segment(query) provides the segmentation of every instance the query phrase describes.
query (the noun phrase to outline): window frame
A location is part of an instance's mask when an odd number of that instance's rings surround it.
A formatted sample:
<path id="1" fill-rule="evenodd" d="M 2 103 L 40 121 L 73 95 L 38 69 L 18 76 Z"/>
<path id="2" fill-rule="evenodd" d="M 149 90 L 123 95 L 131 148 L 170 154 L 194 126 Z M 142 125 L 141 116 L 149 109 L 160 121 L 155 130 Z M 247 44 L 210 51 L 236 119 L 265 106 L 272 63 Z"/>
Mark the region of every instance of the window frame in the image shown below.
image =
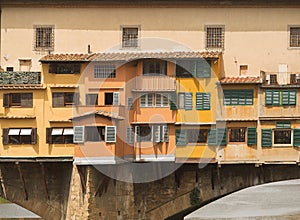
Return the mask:
<path id="1" fill-rule="evenodd" d="M 288 25 L 288 49 L 300 49 L 300 25 Z M 294 29 L 292 28 L 299 29 L 298 32 L 299 30 L 298 40 L 296 40 L 298 45 L 299 46 L 293 46 L 292 43 L 292 33 L 291 29 Z"/>
<path id="2" fill-rule="evenodd" d="M 265 101 L 264 105 L 267 107 L 290 106 L 296 106 L 297 104 L 297 90 L 293 89 L 266 89 L 265 91 L 264 89 L 264 94 L 265 98 L 264 101 Z M 275 92 L 279 94 L 279 98 L 278 103 L 275 103 L 274 105 L 274 94 Z M 271 93 L 271 103 L 267 103 L 267 93 Z M 285 92 L 288 92 L 288 100 L 284 100 L 283 97 Z M 292 98 L 291 94 L 295 93 L 295 102 L 291 102 Z"/>
<path id="3" fill-rule="evenodd" d="M 93 75 L 94 79 L 112 79 L 116 78 L 117 68 L 117 64 L 113 62 L 98 62 L 94 64 L 94 73 Z"/>
<path id="4" fill-rule="evenodd" d="M 207 145 L 208 143 L 208 139 L 209 129 L 187 129 L 187 133 L 186 142 L 187 145 Z M 199 138 L 200 136 L 199 137 L 200 132 L 202 132 L 206 133 L 206 140 L 204 141 L 200 141 L 199 143 Z M 194 142 L 189 139 L 193 138 L 190 136 L 194 133 L 192 132 L 198 132 L 197 138 L 198 140 L 195 142 Z"/>
<path id="5" fill-rule="evenodd" d="M 78 105 L 79 103 L 79 93 L 77 92 L 52 92 L 52 107 L 56 108 L 57 107 L 72 107 L 74 105 Z M 69 94 L 73 94 L 73 97 L 72 102 L 67 102 L 66 99 L 67 95 L 71 95 Z M 58 102 L 56 104 L 54 103 L 55 99 L 55 98 L 63 98 L 63 104 L 62 104 Z M 59 94 L 63 97 L 54 97 L 55 95 L 59 95 Z"/>
<path id="6" fill-rule="evenodd" d="M 33 43 L 34 49 L 32 50 L 36 51 L 40 51 L 44 52 L 49 51 L 54 51 L 55 34 L 54 29 L 55 31 L 55 25 L 35 25 L 33 26 L 34 32 L 34 41 Z M 44 31 L 46 35 L 49 34 L 49 33 L 46 33 L 47 29 L 50 29 L 50 34 L 51 35 L 47 36 L 43 36 L 44 39 L 40 42 L 38 41 L 42 38 L 41 37 L 37 35 L 39 35 L 38 29 L 44 29 L 42 33 L 43 34 L 44 34 Z M 48 44 L 47 39 L 49 37 L 49 45 L 45 45 L 47 42 Z M 44 42 L 45 40 L 46 39 L 46 42 Z M 41 45 L 42 44 L 44 45 Z"/>
<path id="7" fill-rule="evenodd" d="M 253 106 L 254 104 L 254 90 L 252 89 L 224 89 L 223 92 L 223 105 L 226 106 Z M 246 93 L 251 91 L 252 92 L 251 94 L 252 98 L 252 102 L 251 104 L 247 104 L 247 96 L 250 95 Z M 245 103 L 244 104 L 240 104 L 241 100 L 240 99 L 241 97 L 239 93 L 240 93 L 243 92 L 243 97 L 245 101 Z M 227 104 L 226 97 L 226 93 L 230 93 L 229 99 L 230 97 L 230 103 Z M 235 105 L 232 100 L 234 98 L 238 99 L 237 100 L 237 102 Z M 233 94 L 237 95 L 237 97 L 234 97 Z"/>
<path id="8" fill-rule="evenodd" d="M 272 146 L 275 147 L 288 147 L 293 146 L 293 129 L 291 128 L 274 128 L 276 129 L 272 129 L 272 135 L 273 133 L 272 142 Z M 277 131 L 289 131 L 290 133 L 290 143 L 288 144 L 283 144 L 279 143 L 275 144 L 275 135 Z"/>
<path id="9" fill-rule="evenodd" d="M 33 93 L 4 93 L 3 96 L 3 107 L 8 108 L 15 107 L 20 108 L 18 107 L 25 108 L 33 108 Z M 13 102 L 13 96 L 19 96 L 19 101 L 17 102 Z"/>
<path id="10" fill-rule="evenodd" d="M 155 59 L 146 59 L 144 60 L 143 61 L 143 76 L 167 76 L 167 62 L 163 60 Z M 150 68 L 151 64 L 155 64 L 155 68 L 157 70 L 154 72 L 150 72 Z"/>
<path id="11" fill-rule="evenodd" d="M 104 126 L 85 126 L 84 131 L 85 129 L 85 138 L 84 142 L 104 142 L 106 141 L 105 138 L 106 127 Z M 99 135 L 98 137 L 96 133 L 91 133 L 97 131 L 94 129 L 97 129 Z M 93 135 L 95 136 L 90 136 Z"/>
<path id="12" fill-rule="evenodd" d="M 231 144 L 247 144 L 247 127 L 228 127 L 228 143 Z M 243 139 L 245 140 L 241 141 L 240 142 L 241 137 L 239 136 L 242 134 L 238 134 L 239 138 L 238 140 L 231 140 L 231 135 L 233 130 L 239 130 L 241 131 L 242 129 L 244 134 Z"/>
<path id="13" fill-rule="evenodd" d="M 48 73 L 55 74 L 80 74 L 81 70 L 81 63 L 79 62 L 52 62 L 54 63 L 49 63 L 49 66 Z"/>
<path id="14" fill-rule="evenodd" d="M 139 40 L 141 39 L 141 26 L 139 25 L 123 25 L 120 27 L 121 37 L 121 49 L 138 49 L 140 48 L 140 44 Z M 137 30 L 136 35 L 137 36 L 132 39 L 131 39 L 129 43 L 128 42 L 126 39 L 123 38 L 127 37 L 125 35 L 125 30 L 127 29 L 135 29 Z M 125 45 L 126 42 L 129 45 Z"/>
<path id="15" fill-rule="evenodd" d="M 205 48 L 208 49 L 219 49 L 224 50 L 225 48 L 225 25 L 206 25 L 204 26 L 205 36 Z M 207 43 L 209 42 L 209 36 L 208 29 L 221 29 L 221 35 L 219 41 L 221 41 L 221 45 L 220 46 L 214 45 L 218 42 L 211 43 Z M 210 41 L 216 41 L 217 39 L 218 38 L 214 37 L 215 38 Z"/>
<path id="16" fill-rule="evenodd" d="M 46 128 L 46 143 L 49 144 L 74 144 L 74 128 L 72 127 L 52 127 L 50 128 Z M 54 129 L 62 129 L 62 134 L 60 135 L 52 135 L 53 128 Z M 65 135 L 64 133 L 65 129 L 70 129 L 72 128 L 73 130 L 73 135 L 67 134 L 69 135 Z M 54 139 L 53 136 L 62 138 L 61 139 L 61 142 L 54 142 L 53 139 Z M 69 139 L 65 138 L 68 136 Z M 70 141 L 67 141 L 68 140 Z"/>
<path id="17" fill-rule="evenodd" d="M 3 141 L 3 145 L 35 145 L 37 141 L 37 130 L 36 128 L 28 127 L 21 127 L 23 128 L 3 128 L 3 132 L 2 137 Z M 17 129 L 19 130 L 19 134 L 17 135 L 9 135 L 9 133 L 10 129 Z M 29 135 L 22 135 L 21 133 L 24 128 L 25 130 L 29 129 L 31 130 L 31 134 Z M 11 141 L 11 137 L 17 137 L 18 139 L 18 143 L 14 143 Z M 24 138 L 30 138 L 27 140 L 29 141 L 25 143 L 21 140 Z M 4 131 L 5 129 L 6 131 L 6 132 Z"/>

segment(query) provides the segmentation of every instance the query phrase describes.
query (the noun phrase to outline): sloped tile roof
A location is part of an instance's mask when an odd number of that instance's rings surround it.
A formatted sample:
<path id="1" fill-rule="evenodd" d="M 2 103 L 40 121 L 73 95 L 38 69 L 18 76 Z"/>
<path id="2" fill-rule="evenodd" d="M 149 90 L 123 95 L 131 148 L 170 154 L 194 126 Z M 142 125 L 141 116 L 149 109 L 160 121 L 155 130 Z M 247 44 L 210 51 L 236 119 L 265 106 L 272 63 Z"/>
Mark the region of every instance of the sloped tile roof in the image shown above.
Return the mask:
<path id="1" fill-rule="evenodd" d="M 197 58 L 206 58 L 217 59 L 221 53 L 217 51 L 180 51 L 178 52 L 111 52 L 105 53 L 83 54 L 53 54 L 47 55 L 41 58 L 39 62 L 45 62 L 76 61 L 80 62 L 99 61 L 128 61 L 132 60 L 149 58 L 164 59 Z"/>
<path id="2" fill-rule="evenodd" d="M 220 78 L 220 83 L 223 84 L 257 84 L 262 83 L 260 77 L 225 77 L 221 79 Z"/>
<path id="3" fill-rule="evenodd" d="M 52 84 L 51 83 L 50 88 L 78 88 L 79 86 L 80 85 L 72 84 Z"/>
<path id="4" fill-rule="evenodd" d="M 98 111 L 87 112 L 77 116 L 72 117 L 70 120 L 74 120 L 89 116 L 95 115 L 96 116 L 100 116 L 107 117 L 112 119 L 123 120 L 124 118 L 116 114 L 116 113 L 104 111 L 102 110 L 96 110 Z"/>

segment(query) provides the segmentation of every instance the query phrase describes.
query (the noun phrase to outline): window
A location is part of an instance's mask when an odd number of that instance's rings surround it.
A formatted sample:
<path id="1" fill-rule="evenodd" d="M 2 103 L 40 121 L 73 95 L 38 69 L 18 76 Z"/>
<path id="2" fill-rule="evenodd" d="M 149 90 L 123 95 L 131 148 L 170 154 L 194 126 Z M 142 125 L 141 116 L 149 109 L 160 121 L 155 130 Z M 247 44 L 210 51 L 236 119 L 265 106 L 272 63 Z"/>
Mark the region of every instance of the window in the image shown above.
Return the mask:
<path id="1" fill-rule="evenodd" d="M 139 28 L 135 27 L 123 27 L 122 30 L 122 47 L 125 48 L 137 48 L 138 46 L 138 36 Z"/>
<path id="2" fill-rule="evenodd" d="M 154 94 L 152 93 L 147 94 L 141 95 L 140 100 L 140 107 L 154 107 Z"/>
<path id="3" fill-rule="evenodd" d="M 188 134 L 187 143 L 195 144 L 202 143 L 207 143 L 208 137 L 208 129 L 190 129 L 188 130 L 187 131 L 187 136 Z"/>
<path id="4" fill-rule="evenodd" d="M 86 94 L 86 105 L 91 105 L 95 106 L 93 105 L 98 105 L 98 94 Z"/>
<path id="5" fill-rule="evenodd" d="M 229 142 L 245 142 L 246 138 L 245 139 L 246 128 L 229 128 Z"/>
<path id="6" fill-rule="evenodd" d="M 166 65 L 166 61 L 154 60 L 147 60 L 143 62 L 143 74 L 152 75 L 158 74 L 163 75 L 167 75 Z"/>
<path id="7" fill-rule="evenodd" d="M 55 107 L 59 107 L 70 106 L 79 104 L 79 95 L 78 93 L 70 92 L 53 92 L 52 95 L 52 106 Z"/>
<path id="8" fill-rule="evenodd" d="M 178 109 L 192 110 L 193 105 L 192 102 L 192 93 L 178 93 Z"/>
<path id="9" fill-rule="evenodd" d="M 127 100 L 127 110 L 133 110 L 134 108 L 134 99 L 132 97 L 128 97 Z"/>
<path id="10" fill-rule="evenodd" d="M 103 142 L 105 139 L 105 127 L 103 126 L 97 126 L 99 127 L 93 126 L 87 126 L 86 128 L 85 126 L 86 137 L 86 141 L 93 142 Z"/>
<path id="11" fill-rule="evenodd" d="M 116 64 L 110 63 L 105 63 L 105 62 L 103 63 L 94 65 L 94 78 L 116 78 Z"/>
<path id="12" fill-rule="evenodd" d="M 169 133 L 168 126 L 166 125 L 140 125 L 142 126 L 137 126 L 135 127 L 136 137 L 136 141 L 139 142 L 149 142 L 153 141 L 155 143 L 164 142 L 168 142 L 169 140 Z M 129 136 L 130 132 L 129 127 L 128 130 L 127 136 Z"/>
<path id="13" fill-rule="evenodd" d="M 196 93 L 196 109 L 199 110 L 210 110 L 210 93 Z"/>
<path id="14" fill-rule="evenodd" d="M 296 90 L 266 90 L 265 93 L 265 105 L 268 106 L 282 106 L 280 105 L 287 106 L 296 105 Z"/>
<path id="15" fill-rule="evenodd" d="M 6 71 L 9 71 L 10 72 L 14 71 L 14 67 L 6 67 Z"/>
<path id="16" fill-rule="evenodd" d="M 74 132 L 73 128 L 46 128 L 46 143 L 51 144 L 64 144 L 73 143 L 73 138 Z"/>
<path id="17" fill-rule="evenodd" d="M 253 90 L 225 90 L 223 91 L 224 95 L 223 101 L 224 105 L 253 105 Z"/>
<path id="18" fill-rule="evenodd" d="M 248 72 L 248 65 L 240 65 L 240 75 L 246 75 Z"/>
<path id="19" fill-rule="evenodd" d="M 50 63 L 49 66 L 49 73 L 60 74 L 80 74 L 81 63 L 70 63 L 60 62 L 58 63 Z"/>
<path id="20" fill-rule="evenodd" d="M 200 59 L 195 60 L 191 59 L 179 59 L 181 60 L 176 60 L 176 77 L 181 78 L 189 78 L 193 77 L 202 78 L 210 78 L 211 76 L 211 62 L 210 60 Z"/>
<path id="21" fill-rule="evenodd" d="M 120 93 L 118 92 L 113 92 L 111 93 L 104 93 L 104 104 L 107 105 L 112 105 L 116 106 L 120 105 Z"/>
<path id="22" fill-rule="evenodd" d="M 54 51 L 54 26 L 47 26 L 41 25 L 37 25 L 35 26 L 34 27 L 35 31 L 34 48 L 35 51 Z"/>
<path id="23" fill-rule="evenodd" d="M 31 93 L 9 93 L 3 95 L 3 106 L 6 107 L 26 107 L 31 108 L 33 105 L 33 94 Z"/>
<path id="24" fill-rule="evenodd" d="M 37 132 L 36 128 L 4 128 L 3 130 L 3 134 L 2 138 L 3 140 L 3 144 L 36 144 L 36 136 Z"/>
<path id="25" fill-rule="evenodd" d="M 275 130 L 274 131 L 274 144 L 291 144 L 291 129 L 277 129 Z"/>
<path id="26" fill-rule="evenodd" d="M 300 27 L 290 27 L 290 47 L 300 47 Z"/>
<path id="27" fill-rule="evenodd" d="M 224 49 L 224 26 L 207 26 L 205 27 L 206 31 L 206 48 L 209 49 Z"/>
<path id="28" fill-rule="evenodd" d="M 155 106 L 158 107 L 167 107 L 169 106 L 168 99 L 168 94 L 156 94 L 155 99 Z"/>

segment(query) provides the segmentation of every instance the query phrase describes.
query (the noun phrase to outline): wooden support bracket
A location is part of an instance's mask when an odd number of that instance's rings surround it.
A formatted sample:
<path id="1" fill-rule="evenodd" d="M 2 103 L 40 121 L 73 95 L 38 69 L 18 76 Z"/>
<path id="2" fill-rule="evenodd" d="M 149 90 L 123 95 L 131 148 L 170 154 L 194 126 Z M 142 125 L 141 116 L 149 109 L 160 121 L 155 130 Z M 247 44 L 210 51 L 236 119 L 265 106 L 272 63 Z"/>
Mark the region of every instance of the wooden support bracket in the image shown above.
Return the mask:
<path id="1" fill-rule="evenodd" d="M 40 162 L 41 169 L 43 177 L 43 179 L 44 191 L 46 199 L 49 200 L 49 195 L 47 186 L 46 175 L 44 163 Z"/>
<path id="2" fill-rule="evenodd" d="M 18 168 L 19 175 L 22 185 L 24 196 L 24 200 L 28 200 L 28 194 L 26 188 L 25 182 L 22 172 L 21 167 L 19 162 L 14 163 L 17 165 L 17 170 Z"/>

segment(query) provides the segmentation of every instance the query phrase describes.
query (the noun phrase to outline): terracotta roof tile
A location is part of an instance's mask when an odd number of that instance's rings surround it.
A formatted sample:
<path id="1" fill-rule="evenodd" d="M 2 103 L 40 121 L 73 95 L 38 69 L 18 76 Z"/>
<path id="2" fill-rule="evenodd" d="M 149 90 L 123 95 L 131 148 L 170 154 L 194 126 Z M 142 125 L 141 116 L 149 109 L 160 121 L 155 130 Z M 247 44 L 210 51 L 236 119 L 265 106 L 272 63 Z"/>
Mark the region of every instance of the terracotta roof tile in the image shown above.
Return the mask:
<path id="1" fill-rule="evenodd" d="M 0 85 L 0 90 L 4 90 L 17 89 L 23 89 L 30 90 L 35 89 L 33 90 L 40 89 L 46 89 L 46 87 L 42 85 L 33 85 L 35 84 L 28 85 L 30 84 L 23 85 L 7 84 L 3 85 Z"/>
<path id="2" fill-rule="evenodd" d="M 53 54 L 47 55 L 41 58 L 39 62 L 47 62 L 51 61 L 55 62 L 64 61 L 79 61 L 83 62 L 96 61 L 128 61 L 132 60 L 150 58 L 163 59 L 196 58 L 208 58 L 217 59 L 221 53 L 217 51 L 180 51 L 176 52 L 109 52 L 105 53 L 83 54 Z"/>
<path id="3" fill-rule="evenodd" d="M 220 83 L 223 84 L 257 84 L 262 83 L 260 77 L 225 77 L 221 79 L 220 78 Z"/>
<path id="4" fill-rule="evenodd" d="M 123 120 L 124 118 L 116 114 L 116 113 L 104 111 L 103 110 L 99 110 L 97 111 L 87 112 L 77 116 L 72 117 L 70 120 L 74 120 L 84 117 L 93 115 L 97 116 L 95 115 L 107 117 L 114 119 Z"/>

